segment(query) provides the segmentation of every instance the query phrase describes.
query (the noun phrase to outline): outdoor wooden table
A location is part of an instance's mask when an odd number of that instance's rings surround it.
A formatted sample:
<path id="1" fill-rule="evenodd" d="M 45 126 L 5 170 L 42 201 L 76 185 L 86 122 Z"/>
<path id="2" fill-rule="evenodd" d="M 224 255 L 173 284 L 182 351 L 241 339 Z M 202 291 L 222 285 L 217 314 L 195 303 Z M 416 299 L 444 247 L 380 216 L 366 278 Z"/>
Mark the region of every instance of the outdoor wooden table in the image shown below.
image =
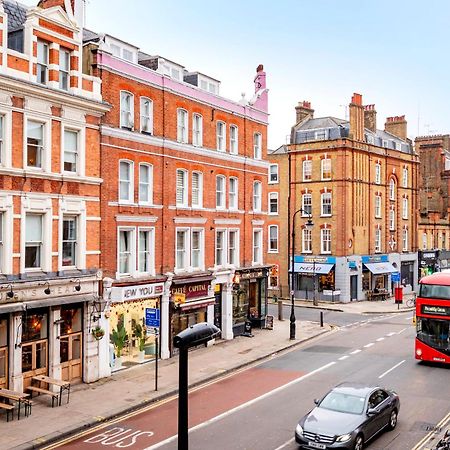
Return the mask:
<path id="1" fill-rule="evenodd" d="M 70 393 L 70 382 L 56 379 L 43 375 L 40 375 L 32 377 L 32 380 L 41 383 L 45 383 L 50 386 L 50 385 L 54 385 L 59 387 L 60 388 L 59 399 L 59 406 L 61 406 L 61 403 L 63 391 L 67 391 L 67 403 L 69 403 Z"/>
<path id="2" fill-rule="evenodd" d="M 29 397 L 29 393 L 23 393 L 10 390 L 2 388 L 0 388 L 0 397 L 6 398 L 17 402 L 18 404 L 18 420 L 20 420 L 20 411 L 22 402 L 24 403 L 25 407 L 25 415 L 28 416 L 27 412 L 28 410 L 27 405 L 24 401 Z"/>

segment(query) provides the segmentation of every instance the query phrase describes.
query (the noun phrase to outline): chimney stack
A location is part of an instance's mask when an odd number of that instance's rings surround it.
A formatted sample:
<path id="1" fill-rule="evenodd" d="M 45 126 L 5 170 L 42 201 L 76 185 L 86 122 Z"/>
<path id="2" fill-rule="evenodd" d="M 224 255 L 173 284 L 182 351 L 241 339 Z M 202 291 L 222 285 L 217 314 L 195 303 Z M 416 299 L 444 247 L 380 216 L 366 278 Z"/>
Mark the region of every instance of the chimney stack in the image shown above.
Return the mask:
<path id="1" fill-rule="evenodd" d="M 405 119 L 405 115 L 401 115 L 403 116 L 387 117 L 385 125 L 385 131 L 390 133 L 403 140 L 407 140 L 407 122 Z"/>
<path id="2" fill-rule="evenodd" d="M 350 138 L 357 141 L 364 141 L 364 108 L 362 104 L 362 94 L 354 93 L 352 97 L 351 102 L 349 106 L 350 126 Z"/>
<path id="3" fill-rule="evenodd" d="M 298 103 L 298 106 L 295 107 L 296 113 L 296 124 L 297 124 L 303 121 L 307 118 L 313 118 L 314 114 L 314 110 L 311 107 L 311 103 L 308 101 L 303 101 Z"/>
<path id="4" fill-rule="evenodd" d="M 376 131 L 376 117 L 377 113 L 375 109 L 375 104 L 370 104 L 372 105 L 365 105 L 364 108 L 364 127 L 370 130 L 375 133 Z"/>

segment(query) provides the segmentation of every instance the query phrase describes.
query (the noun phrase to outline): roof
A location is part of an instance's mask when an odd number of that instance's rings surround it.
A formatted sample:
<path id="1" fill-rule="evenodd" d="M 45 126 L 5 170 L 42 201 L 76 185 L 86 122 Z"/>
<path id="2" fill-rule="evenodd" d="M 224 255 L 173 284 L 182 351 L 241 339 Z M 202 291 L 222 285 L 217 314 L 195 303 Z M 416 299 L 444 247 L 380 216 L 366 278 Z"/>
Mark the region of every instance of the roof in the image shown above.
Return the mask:
<path id="1" fill-rule="evenodd" d="M 5 12 L 8 16 L 8 32 L 18 31 L 16 30 L 22 29 L 26 19 L 26 13 L 29 8 L 26 6 L 16 1 L 4 0 L 3 4 Z"/>
<path id="2" fill-rule="evenodd" d="M 346 125 L 350 122 L 329 116 L 328 117 L 316 118 L 311 118 L 299 126 L 296 130 L 307 130 L 325 128 L 329 128 Z"/>
<path id="3" fill-rule="evenodd" d="M 352 382 L 343 382 L 336 386 L 331 390 L 345 394 L 352 395 L 364 396 L 376 389 L 381 387 L 377 385 L 369 385 L 364 383 Z"/>
<path id="4" fill-rule="evenodd" d="M 88 42 L 97 41 L 100 39 L 100 35 L 99 34 L 85 28 L 83 28 L 83 42 Z"/>
<path id="5" fill-rule="evenodd" d="M 420 279 L 419 283 L 422 284 L 442 285 L 446 285 L 450 286 L 450 272 L 437 272 L 430 275 L 424 277 Z"/>

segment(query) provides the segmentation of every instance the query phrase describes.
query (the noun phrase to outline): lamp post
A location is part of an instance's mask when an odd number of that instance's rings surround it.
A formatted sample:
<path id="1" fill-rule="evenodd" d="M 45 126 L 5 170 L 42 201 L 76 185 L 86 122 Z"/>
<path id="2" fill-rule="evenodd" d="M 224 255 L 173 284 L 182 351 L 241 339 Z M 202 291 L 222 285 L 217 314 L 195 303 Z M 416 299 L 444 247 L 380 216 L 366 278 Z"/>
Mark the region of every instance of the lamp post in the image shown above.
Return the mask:
<path id="1" fill-rule="evenodd" d="M 315 306 L 319 305 L 318 304 L 316 296 L 316 271 L 315 266 L 316 268 L 316 262 L 314 258 L 313 263 L 313 290 L 314 288 L 313 295 L 313 305 Z"/>
<path id="2" fill-rule="evenodd" d="M 294 306 L 294 268 L 295 246 L 295 218 L 298 213 L 308 213 L 308 219 L 305 225 L 309 228 L 313 226 L 313 222 L 312 220 L 311 213 L 301 208 L 294 212 L 292 219 L 292 226 L 291 239 L 292 243 L 291 258 L 291 272 L 290 283 L 291 303 L 290 326 L 290 339 L 295 341 L 296 335 L 296 320 Z"/>

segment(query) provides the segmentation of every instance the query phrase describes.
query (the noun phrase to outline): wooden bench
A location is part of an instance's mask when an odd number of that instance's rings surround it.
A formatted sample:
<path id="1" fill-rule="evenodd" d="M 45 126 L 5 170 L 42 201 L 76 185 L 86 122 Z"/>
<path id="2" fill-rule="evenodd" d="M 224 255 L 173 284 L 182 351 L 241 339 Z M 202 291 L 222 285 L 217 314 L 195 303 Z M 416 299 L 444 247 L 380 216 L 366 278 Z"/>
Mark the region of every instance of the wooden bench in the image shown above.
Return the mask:
<path id="1" fill-rule="evenodd" d="M 37 391 L 38 395 L 43 394 L 50 395 L 52 398 L 52 407 L 54 407 L 54 402 L 56 398 L 57 403 L 58 405 L 58 397 L 59 397 L 57 393 L 50 391 L 49 390 L 34 386 L 29 386 L 28 385 L 27 390 L 31 391 L 31 399 L 32 397 L 32 393 Z"/>
<path id="2" fill-rule="evenodd" d="M 15 405 L 12 405 L 4 403 L 0 403 L 0 409 L 2 409 L 6 410 L 7 423 L 8 421 L 9 423 L 9 415 L 12 414 L 13 414 L 14 406 Z"/>

